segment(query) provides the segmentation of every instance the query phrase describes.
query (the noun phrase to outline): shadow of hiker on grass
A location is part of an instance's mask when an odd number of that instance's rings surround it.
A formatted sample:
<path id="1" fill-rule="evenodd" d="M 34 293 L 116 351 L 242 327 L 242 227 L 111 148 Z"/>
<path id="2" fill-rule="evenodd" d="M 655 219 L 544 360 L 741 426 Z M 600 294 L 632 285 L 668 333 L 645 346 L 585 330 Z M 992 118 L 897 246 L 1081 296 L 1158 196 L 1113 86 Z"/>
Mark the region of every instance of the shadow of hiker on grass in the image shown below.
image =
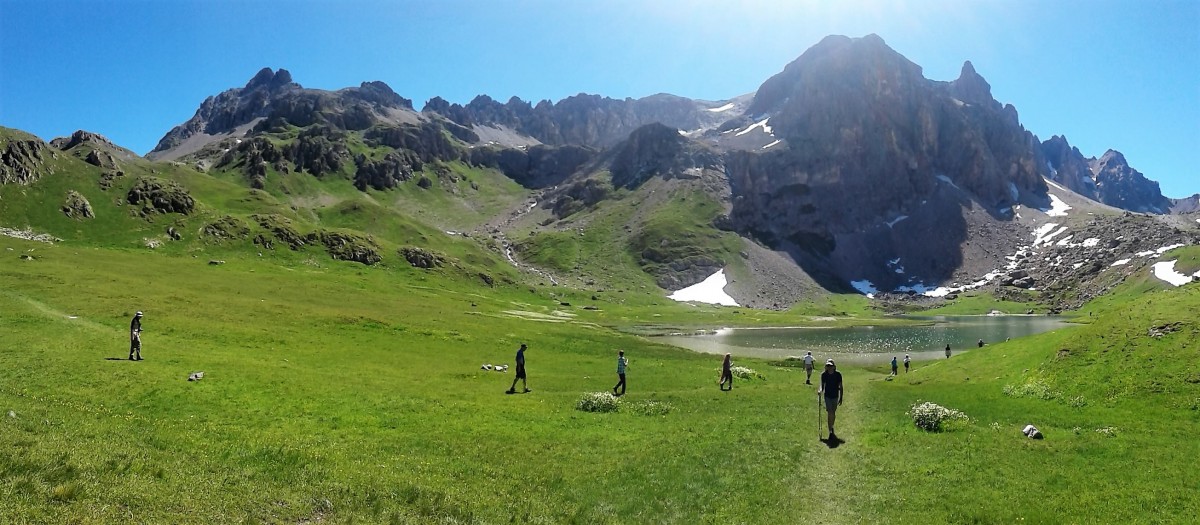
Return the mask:
<path id="1" fill-rule="evenodd" d="M 828 438 L 819 440 L 827 445 L 826 446 L 830 449 L 835 449 L 837 448 L 846 441 L 838 437 L 835 437 L 831 439 Z"/>

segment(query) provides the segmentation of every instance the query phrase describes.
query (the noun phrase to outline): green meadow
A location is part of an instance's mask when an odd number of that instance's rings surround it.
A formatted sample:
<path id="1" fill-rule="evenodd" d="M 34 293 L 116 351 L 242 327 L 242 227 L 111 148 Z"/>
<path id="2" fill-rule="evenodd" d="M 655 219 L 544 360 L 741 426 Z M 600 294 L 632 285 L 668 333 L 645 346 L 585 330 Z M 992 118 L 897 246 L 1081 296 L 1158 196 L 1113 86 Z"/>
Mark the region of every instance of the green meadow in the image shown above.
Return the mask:
<path id="1" fill-rule="evenodd" d="M 498 282 L 493 289 L 451 272 L 229 252 L 220 266 L 198 255 L 0 239 L 0 521 L 7 523 L 521 523 L 1188 522 L 1198 513 L 1200 429 L 1200 286 L 1165 290 L 1149 279 L 1128 283 L 1080 317 L 1086 324 L 925 363 L 891 381 L 882 368 L 845 368 L 847 399 L 840 413 L 837 447 L 818 440 L 815 387 L 804 385 L 803 371 L 740 358 L 763 377 L 737 381 L 732 392 L 717 391 L 718 358 L 679 350 L 614 328 L 659 323 L 791 323 L 828 310 L 870 315 L 856 300 L 833 299 L 786 313 L 692 307 L 612 294 L 590 302 L 559 289 Z M 617 348 L 630 356 L 629 390 L 616 413 L 590 413 L 574 409 L 583 394 L 612 388 Z M 906 412 L 920 400 L 963 411 L 970 419 L 933 433 L 916 428 Z M 529 394 L 506 395 L 513 373 L 481 370 L 483 364 L 511 364 L 518 344 L 528 343 Z M 128 362 L 128 323 L 135 310 L 145 310 L 143 362 Z M 1032 441 L 1019 432 L 1031 422 L 1046 438 Z"/>

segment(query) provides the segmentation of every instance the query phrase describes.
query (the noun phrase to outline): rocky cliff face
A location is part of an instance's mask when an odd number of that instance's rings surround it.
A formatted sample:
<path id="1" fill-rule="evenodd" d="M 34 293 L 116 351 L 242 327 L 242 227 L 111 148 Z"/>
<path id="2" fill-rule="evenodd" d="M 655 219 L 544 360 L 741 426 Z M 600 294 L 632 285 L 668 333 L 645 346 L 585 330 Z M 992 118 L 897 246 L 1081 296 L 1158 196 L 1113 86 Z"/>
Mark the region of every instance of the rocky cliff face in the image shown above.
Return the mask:
<path id="1" fill-rule="evenodd" d="M 1011 219 L 1016 203 L 1042 207 L 1048 201 L 1040 167 L 1044 164 L 1036 139 L 1019 125 L 1015 109 L 992 100 L 988 84 L 966 63 L 959 79 L 947 84 L 924 79 L 921 68 L 887 47 L 877 35 L 856 39 L 829 36 L 762 85 L 747 111 L 749 119 L 786 144 L 763 152 L 730 152 L 725 161 L 735 197 L 732 216 L 738 228 L 772 245 L 789 249 L 810 262 L 824 260 L 827 266 L 811 268 L 816 272 L 831 272 L 846 280 L 866 278 L 886 284 L 901 284 L 914 276 L 934 281 L 946 278 L 962 257 L 959 245 L 966 237 L 966 210 L 980 208 L 995 220 Z M 911 240 L 889 234 L 899 217 L 926 217 L 939 233 L 922 239 L 923 254 L 908 262 L 906 274 L 897 274 L 885 264 L 864 264 L 856 254 L 874 253 L 889 259 L 910 249 Z M 862 235 L 875 230 L 881 235 Z"/>
<path id="2" fill-rule="evenodd" d="M 1047 178 L 1077 193 L 1090 199 L 1099 201 L 1098 190 L 1088 160 L 1080 153 L 1078 149 L 1070 145 L 1065 137 L 1056 135 L 1041 144 L 1042 151 L 1047 161 L 1047 167 L 1049 171 Z"/>
<path id="3" fill-rule="evenodd" d="M 1125 158 L 1120 152 L 1109 150 L 1103 155 L 1089 162 L 1091 170 L 1095 178 L 1099 200 L 1107 204 L 1132 211 L 1161 214 L 1168 213 L 1171 207 L 1170 201 L 1162 195 L 1158 182 L 1147 180 L 1141 173 L 1129 166 Z"/>

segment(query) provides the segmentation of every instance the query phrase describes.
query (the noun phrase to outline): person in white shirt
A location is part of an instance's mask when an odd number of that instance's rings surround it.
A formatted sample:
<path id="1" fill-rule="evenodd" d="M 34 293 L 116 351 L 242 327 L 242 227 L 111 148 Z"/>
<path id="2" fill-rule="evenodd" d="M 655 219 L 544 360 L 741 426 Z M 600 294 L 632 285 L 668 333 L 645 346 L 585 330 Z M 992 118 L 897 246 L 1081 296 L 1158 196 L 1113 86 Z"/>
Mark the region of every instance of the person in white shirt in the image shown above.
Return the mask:
<path id="1" fill-rule="evenodd" d="M 814 366 L 814 360 L 815 360 L 810 351 L 803 357 L 804 367 L 806 374 L 806 384 L 811 385 L 811 376 L 813 372 Z"/>

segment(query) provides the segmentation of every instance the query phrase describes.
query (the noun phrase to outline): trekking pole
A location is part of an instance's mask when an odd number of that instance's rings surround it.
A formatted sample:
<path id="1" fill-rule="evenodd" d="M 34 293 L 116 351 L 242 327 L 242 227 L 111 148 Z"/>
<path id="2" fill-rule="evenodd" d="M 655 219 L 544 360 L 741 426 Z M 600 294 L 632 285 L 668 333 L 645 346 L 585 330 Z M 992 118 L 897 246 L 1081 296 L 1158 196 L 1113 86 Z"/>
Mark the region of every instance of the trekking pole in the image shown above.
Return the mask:
<path id="1" fill-rule="evenodd" d="M 823 429 L 823 425 L 821 417 L 821 410 L 822 406 L 821 399 L 821 394 L 819 391 L 817 394 L 817 402 L 818 409 L 817 413 L 818 427 L 818 439 L 820 440 L 822 435 Z"/>

